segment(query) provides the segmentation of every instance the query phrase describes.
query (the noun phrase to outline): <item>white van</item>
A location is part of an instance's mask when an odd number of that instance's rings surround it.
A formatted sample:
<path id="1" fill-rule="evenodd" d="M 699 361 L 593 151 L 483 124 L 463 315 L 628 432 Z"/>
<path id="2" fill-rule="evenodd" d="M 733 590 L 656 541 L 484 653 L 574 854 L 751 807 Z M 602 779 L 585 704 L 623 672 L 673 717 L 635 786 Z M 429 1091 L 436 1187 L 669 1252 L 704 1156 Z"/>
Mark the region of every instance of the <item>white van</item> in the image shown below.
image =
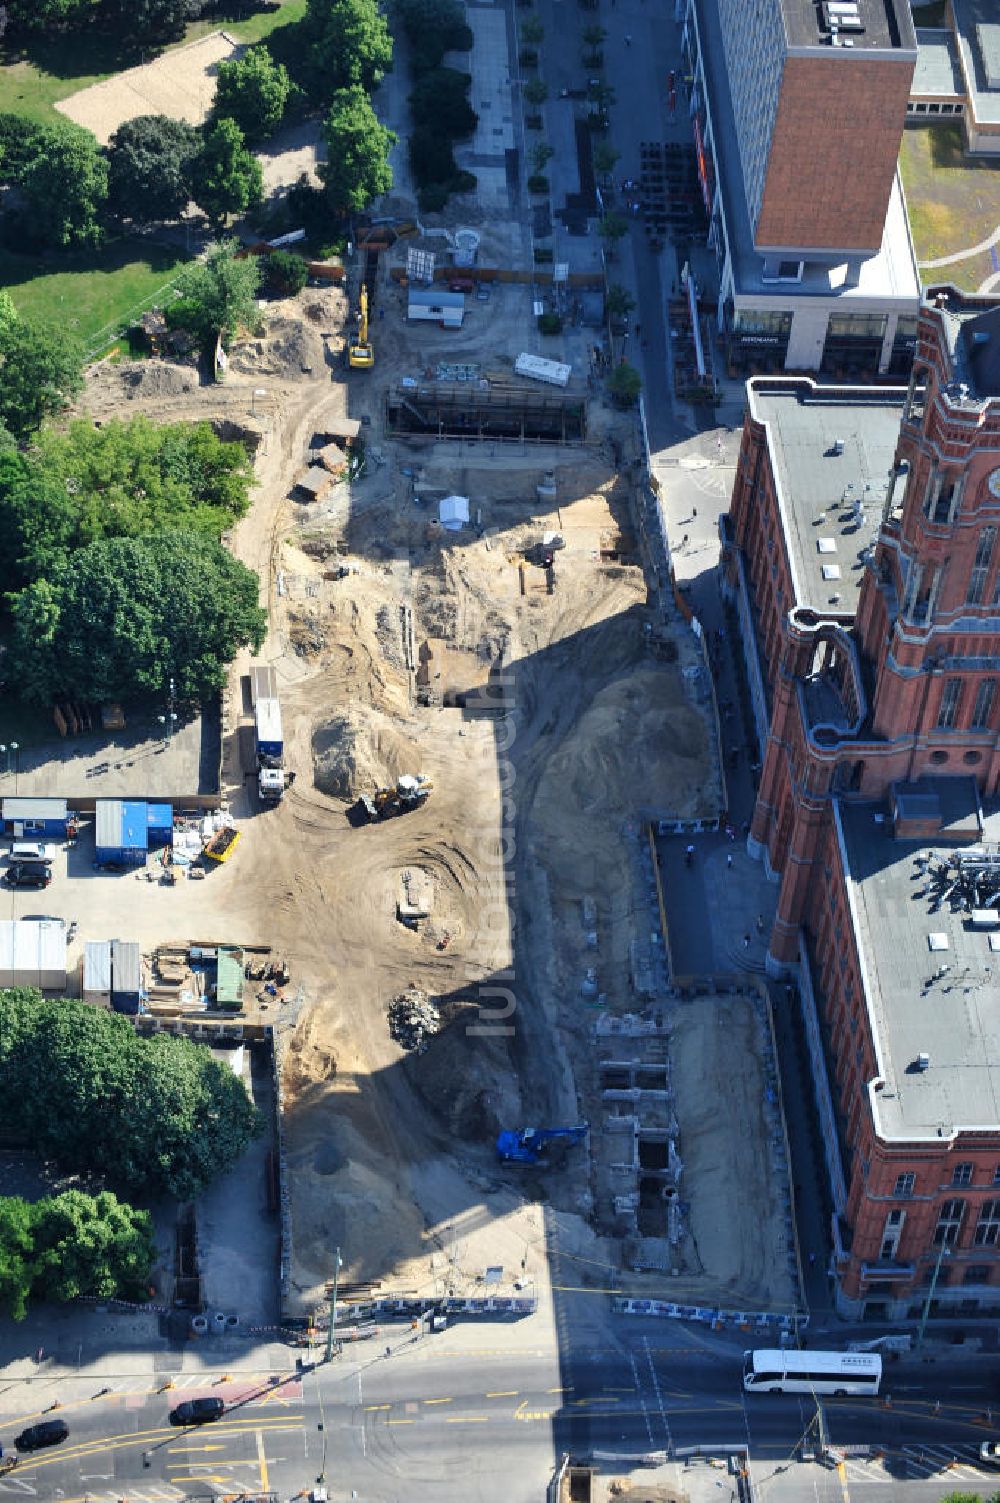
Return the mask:
<path id="1" fill-rule="evenodd" d="M 56 850 L 55 846 L 47 843 L 31 841 L 16 841 L 11 846 L 8 857 L 11 862 L 28 861 L 39 861 L 50 865 L 55 858 Z"/>

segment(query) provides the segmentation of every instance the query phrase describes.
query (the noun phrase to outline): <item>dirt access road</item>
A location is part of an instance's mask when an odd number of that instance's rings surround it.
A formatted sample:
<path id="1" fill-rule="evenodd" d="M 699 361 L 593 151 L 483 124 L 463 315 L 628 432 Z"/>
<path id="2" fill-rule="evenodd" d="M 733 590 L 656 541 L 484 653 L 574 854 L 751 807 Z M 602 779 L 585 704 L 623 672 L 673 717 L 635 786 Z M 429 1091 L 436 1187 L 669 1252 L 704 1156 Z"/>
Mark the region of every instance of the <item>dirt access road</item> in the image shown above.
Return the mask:
<path id="1" fill-rule="evenodd" d="M 445 351 L 439 330 L 379 323 L 381 362 L 375 373 L 344 375 L 339 359 L 346 306 L 339 291 L 313 291 L 269 310 L 267 336 L 237 349 L 224 387 L 199 388 L 190 371 L 156 362 L 100 370 L 82 405 L 100 418 L 136 409 L 160 420 L 209 416 L 262 428 L 254 507 L 232 536 L 233 551 L 259 571 L 272 625 L 263 656 L 276 666 L 294 785 L 278 809 L 258 813 L 237 730 L 246 712 L 237 662 L 227 706 L 226 797 L 245 834 L 237 858 L 202 887 L 214 924 L 271 944 L 291 959 L 304 999 L 285 1054 L 294 1245 L 289 1314 L 317 1306 L 340 1246 L 344 1281 L 434 1292 L 472 1290 L 488 1265 L 541 1281 L 547 1263 L 541 1213 L 531 1181 L 497 1167 L 493 1143 L 498 1127 L 576 1123 L 592 1111 L 595 1042 L 580 983 L 595 959 L 600 1003 L 608 1015 L 636 1007 L 629 961 L 635 941 L 648 942 L 649 908 L 635 896 L 634 848 L 640 813 L 697 817 L 717 809 L 704 720 L 689 704 L 677 665 L 650 656 L 645 582 L 630 539 L 631 493 L 599 445 L 562 450 L 451 443 L 397 444 L 381 431 L 382 393 L 389 378 L 439 359 L 507 359 L 524 344 L 530 312 L 527 290 L 509 289 Z M 311 507 L 290 500 L 290 488 L 326 418 L 367 416 L 367 474 Z M 594 1193 L 585 1150 L 545 1173 L 544 1194 L 560 1223 L 561 1251 L 607 1263 L 621 1256 L 595 1232 Z M 408 772 L 432 777 L 435 791 L 423 809 L 382 825 L 353 830 L 344 815 L 351 798 Z M 411 985 L 435 999 L 443 1025 L 421 1053 L 407 1051 L 391 1038 L 386 1010 Z M 448 534 L 436 524 L 438 499 L 452 493 L 469 496 L 474 527 Z M 524 551 L 551 529 L 561 535 L 552 588 Z M 415 932 L 396 918 L 408 882 L 428 895 L 429 917 Z M 757 1276 L 737 1256 L 718 1274 L 717 1287 L 750 1292 Z M 590 431 L 613 437 L 621 420 L 595 402 Z M 486 685 L 487 700 L 464 710 L 442 703 Z M 346 559 L 354 572 L 340 580 L 324 577 Z M 765 1164 L 753 1215 L 767 1204 Z"/>

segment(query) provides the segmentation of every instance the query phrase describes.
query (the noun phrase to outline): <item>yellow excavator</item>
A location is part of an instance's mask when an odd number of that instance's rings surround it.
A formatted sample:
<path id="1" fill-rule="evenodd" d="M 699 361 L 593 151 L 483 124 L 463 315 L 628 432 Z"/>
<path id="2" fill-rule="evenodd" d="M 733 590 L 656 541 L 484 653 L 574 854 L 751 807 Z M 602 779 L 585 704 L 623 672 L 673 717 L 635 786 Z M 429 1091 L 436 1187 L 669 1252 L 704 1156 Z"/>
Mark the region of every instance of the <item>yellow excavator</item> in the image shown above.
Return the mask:
<path id="1" fill-rule="evenodd" d="M 360 293 L 360 302 L 357 334 L 348 345 L 348 366 L 353 369 L 369 369 L 373 367 L 375 359 L 373 346 L 369 339 L 368 300 L 367 286 L 362 285 Z"/>

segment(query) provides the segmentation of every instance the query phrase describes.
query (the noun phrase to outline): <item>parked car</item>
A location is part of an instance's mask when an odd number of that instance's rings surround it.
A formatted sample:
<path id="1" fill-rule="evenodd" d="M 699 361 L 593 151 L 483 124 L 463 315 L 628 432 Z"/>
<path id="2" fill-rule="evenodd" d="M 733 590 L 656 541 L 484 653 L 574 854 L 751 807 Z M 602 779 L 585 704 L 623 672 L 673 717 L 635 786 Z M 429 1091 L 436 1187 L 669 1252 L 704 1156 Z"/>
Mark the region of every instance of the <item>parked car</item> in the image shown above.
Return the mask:
<path id="1" fill-rule="evenodd" d="M 225 1406 L 222 1398 L 212 1397 L 205 1397 L 183 1402 L 170 1412 L 170 1423 L 176 1425 L 200 1424 L 216 1420 L 222 1416 L 225 1411 Z"/>
<path id="2" fill-rule="evenodd" d="M 8 855 L 8 860 L 12 863 L 27 861 L 37 861 L 49 864 L 54 861 L 56 854 L 56 848 L 54 844 L 27 840 L 20 840 L 12 843 Z"/>
<path id="3" fill-rule="evenodd" d="M 52 882 L 52 872 L 50 866 L 43 862 L 27 861 L 14 863 L 6 869 L 5 877 L 9 886 L 16 888 L 44 888 Z"/>
<path id="4" fill-rule="evenodd" d="M 65 1421 L 60 1419 L 38 1422 L 28 1427 L 16 1437 L 15 1444 L 18 1451 L 32 1451 L 59 1443 L 69 1436 L 69 1428 Z"/>
<path id="5" fill-rule="evenodd" d="M 980 1443 L 979 1456 L 980 1461 L 994 1467 L 1000 1467 L 1000 1440 L 987 1440 Z"/>

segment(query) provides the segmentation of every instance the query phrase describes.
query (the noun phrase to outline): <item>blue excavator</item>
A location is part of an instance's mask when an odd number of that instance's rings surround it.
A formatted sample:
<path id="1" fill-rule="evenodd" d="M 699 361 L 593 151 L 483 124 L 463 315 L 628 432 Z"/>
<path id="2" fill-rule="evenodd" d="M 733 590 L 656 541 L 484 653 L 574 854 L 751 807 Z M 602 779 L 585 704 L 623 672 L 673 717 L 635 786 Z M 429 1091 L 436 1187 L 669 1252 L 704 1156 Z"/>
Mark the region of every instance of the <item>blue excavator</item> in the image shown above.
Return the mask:
<path id="1" fill-rule="evenodd" d="M 516 1130 L 504 1130 L 499 1133 L 496 1142 L 497 1153 L 501 1162 L 532 1166 L 536 1166 L 544 1161 L 548 1144 L 556 1140 L 562 1140 L 571 1145 L 584 1141 L 589 1131 L 589 1123 L 584 1123 L 578 1126 L 549 1129 L 527 1128 Z"/>

